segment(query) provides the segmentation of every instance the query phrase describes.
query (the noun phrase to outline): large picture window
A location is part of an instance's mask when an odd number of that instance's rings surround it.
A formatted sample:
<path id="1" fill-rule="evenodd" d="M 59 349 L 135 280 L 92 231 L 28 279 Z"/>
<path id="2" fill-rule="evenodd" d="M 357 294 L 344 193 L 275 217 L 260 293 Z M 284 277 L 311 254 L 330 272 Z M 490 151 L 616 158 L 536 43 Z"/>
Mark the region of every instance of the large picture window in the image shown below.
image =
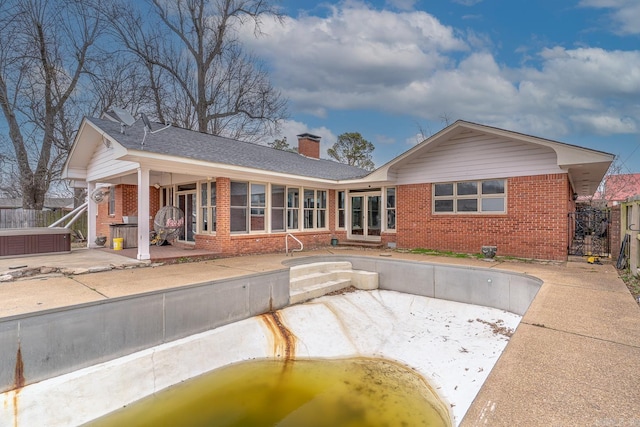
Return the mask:
<path id="1" fill-rule="evenodd" d="M 458 213 L 456 214 L 479 213 L 506 213 L 506 179 L 491 179 L 493 180 L 470 181 L 439 183 L 433 184 L 433 212 L 437 214 Z"/>

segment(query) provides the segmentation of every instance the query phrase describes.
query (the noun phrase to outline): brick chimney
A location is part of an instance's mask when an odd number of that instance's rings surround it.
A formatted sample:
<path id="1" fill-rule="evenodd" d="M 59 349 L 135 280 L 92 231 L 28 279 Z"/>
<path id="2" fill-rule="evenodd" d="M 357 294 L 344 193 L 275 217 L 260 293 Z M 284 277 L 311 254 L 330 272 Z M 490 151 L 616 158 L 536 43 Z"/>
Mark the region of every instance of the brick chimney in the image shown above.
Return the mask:
<path id="1" fill-rule="evenodd" d="M 319 159 L 320 157 L 320 141 L 321 137 L 307 133 L 302 133 L 304 134 L 297 135 L 298 139 L 298 153 L 307 157 Z"/>

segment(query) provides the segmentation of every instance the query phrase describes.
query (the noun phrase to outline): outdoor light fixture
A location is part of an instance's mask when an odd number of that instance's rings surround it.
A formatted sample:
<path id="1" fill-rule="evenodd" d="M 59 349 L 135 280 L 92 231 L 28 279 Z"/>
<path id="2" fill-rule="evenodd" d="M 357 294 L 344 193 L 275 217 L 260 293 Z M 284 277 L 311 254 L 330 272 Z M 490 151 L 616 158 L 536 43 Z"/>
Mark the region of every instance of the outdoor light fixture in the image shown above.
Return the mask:
<path id="1" fill-rule="evenodd" d="M 578 196 L 578 194 L 574 192 L 572 195 L 572 200 L 575 201 L 577 200 Z"/>

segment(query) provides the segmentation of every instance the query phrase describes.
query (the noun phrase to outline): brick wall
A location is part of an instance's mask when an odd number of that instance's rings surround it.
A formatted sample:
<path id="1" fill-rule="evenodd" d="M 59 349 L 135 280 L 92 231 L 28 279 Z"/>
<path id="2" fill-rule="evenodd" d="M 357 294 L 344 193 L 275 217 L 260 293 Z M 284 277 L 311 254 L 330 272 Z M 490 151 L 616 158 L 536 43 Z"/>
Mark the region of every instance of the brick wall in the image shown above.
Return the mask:
<path id="1" fill-rule="evenodd" d="M 206 249 L 220 253 L 225 256 L 232 256 L 252 254 L 281 253 L 285 253 L 285 239 L 286 233 L 278 233 L 274 234 L 231 235 L 226 238 L 222 238 L 218 235 L 196 235 L 196 248 Z M 311 249 L 315 249 L 329 246 L 333 236 L 330 231 L 314 232 L 294 232 L 295 237 L 303 242 L 305 250 Z M 299 248 L 299 244 L 292 239 L 289 239 L 289 250 Z"/>
<path id="2" fill-rule="evenodd" d="M 431 184 L 402 185 L 397 187 L 397 244 L 399 248 L 421 248 L 468 253 L 480 253 L 482 245 L 498 246 L 498 256 L 509 256 L 538 259 L 567 260 L 568 228 L 567 216 L 571 198 L 570 185 L 566 174 L 550 174 L 545 175 L 509 178 L 507 182 L 507 213 L 499 215 L 433 215 L 432 210 Z"/>

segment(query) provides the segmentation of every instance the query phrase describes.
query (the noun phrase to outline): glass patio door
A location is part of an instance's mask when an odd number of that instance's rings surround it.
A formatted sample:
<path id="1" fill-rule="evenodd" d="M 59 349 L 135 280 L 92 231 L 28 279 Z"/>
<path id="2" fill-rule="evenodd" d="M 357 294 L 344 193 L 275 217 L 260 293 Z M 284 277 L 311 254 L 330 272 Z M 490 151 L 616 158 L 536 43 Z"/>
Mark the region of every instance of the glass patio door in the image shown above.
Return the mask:
<path id="1" fill-rule="evenodd" d="M 184 214 L 184 224 L 178 237 L 178 241 L 195 242 L 195 233 L 197 221 L 197 204 L 195 191 L 192 192 L 183 192 L 185 193 L 178 192 L 177 196 L 178 202 L 178 206 Z"/>
<path id="2" fill-rule="evenodd" d="M 380 240 L 381 224 L 381 194 L 377 192 L 375 193 L 363 193 L 351 195 L 350 224 L 350 238 L 366 240 Z"/>

